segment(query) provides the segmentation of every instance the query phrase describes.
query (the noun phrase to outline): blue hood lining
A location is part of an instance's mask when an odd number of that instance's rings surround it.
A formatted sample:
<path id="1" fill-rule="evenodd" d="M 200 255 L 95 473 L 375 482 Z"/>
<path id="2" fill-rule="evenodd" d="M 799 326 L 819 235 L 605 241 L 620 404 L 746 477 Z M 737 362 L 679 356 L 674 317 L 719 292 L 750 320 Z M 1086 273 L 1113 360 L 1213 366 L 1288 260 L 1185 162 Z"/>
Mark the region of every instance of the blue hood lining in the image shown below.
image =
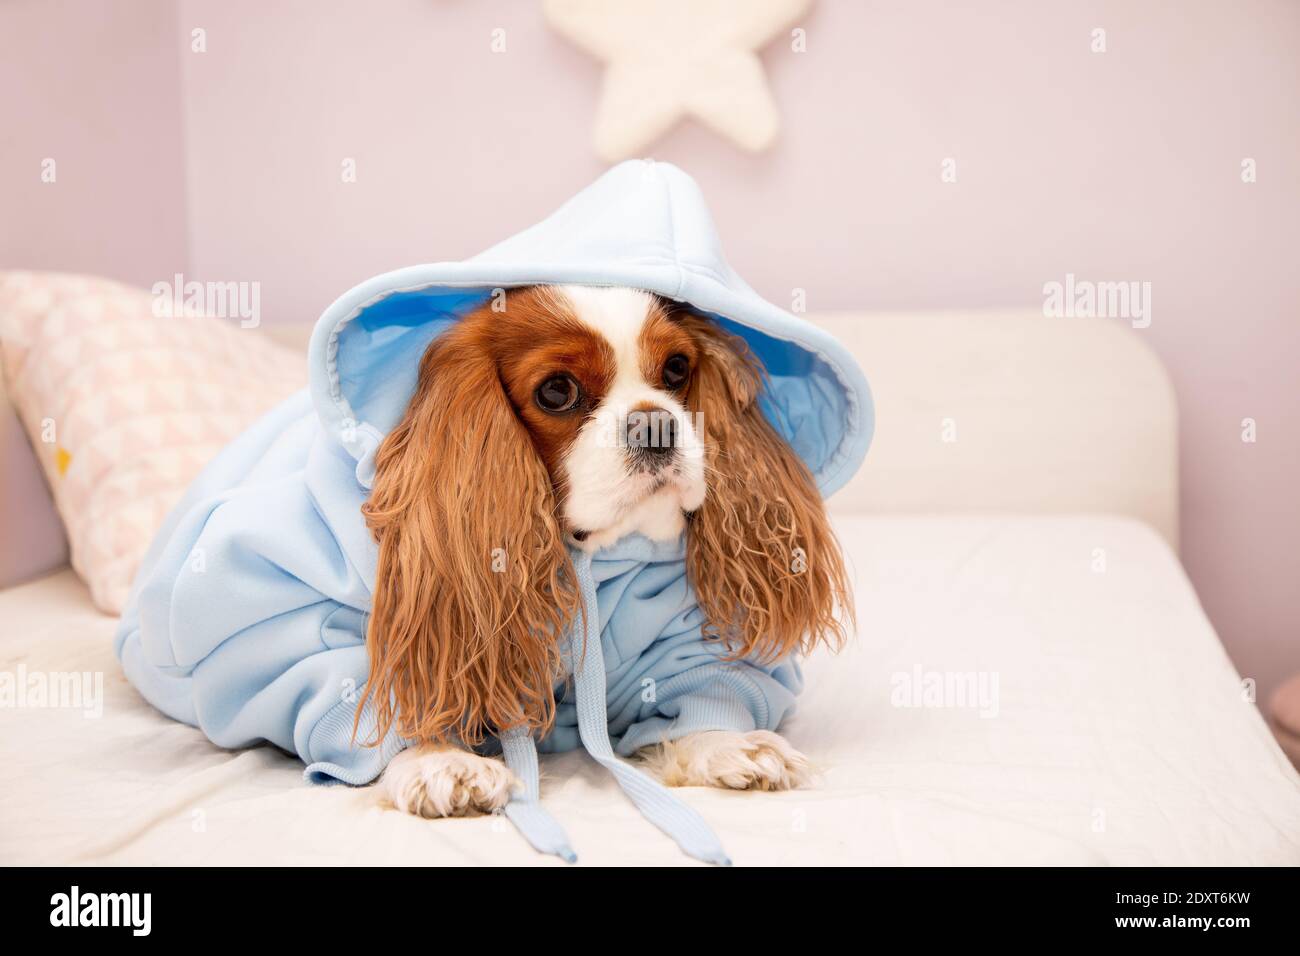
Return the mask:
<path id="1" fill-rule="evenodd" d="M 556 284 L 541 279 L 494 283 L 401 282 L 438 267 L 428 266 L 391 273 L 358 287 L 353 293 L 373 292 L 332 323 L 323 320 L 350 303 L 346 295 L 326 314 L 313 339 L 313 391 L 321 421 L 358 462 L 371 459 L 379 441 L 399 421 L 414 390 L 420 359 L 431 340 L 488 299 L 495 289 L 534 284 Z M 805 340 L 778 336 L 687 299 L 687 303 L 746 341 L 765 366 L 768 378 L 760 403 L 767 418 L 805 462 L 824 495 L 833 492 L 855 471 L 871 435 L 870 396 L 856 364 L 806 341 L 810 329 L 844 353 L 836 341 L 810 325 L 772 309 L 784 322 L 801 325 Z M 637 285 L 587 280 L 586 285 Z"/>

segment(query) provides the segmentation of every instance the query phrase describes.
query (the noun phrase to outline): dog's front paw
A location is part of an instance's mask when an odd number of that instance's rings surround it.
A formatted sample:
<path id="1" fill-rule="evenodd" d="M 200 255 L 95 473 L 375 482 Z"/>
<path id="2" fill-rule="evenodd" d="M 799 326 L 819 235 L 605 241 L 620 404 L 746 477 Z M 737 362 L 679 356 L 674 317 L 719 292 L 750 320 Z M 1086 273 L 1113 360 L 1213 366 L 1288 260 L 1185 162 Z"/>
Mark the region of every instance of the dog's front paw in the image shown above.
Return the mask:
<path id="1" fill-rule="evenodd" d="M 712 731 L 688 735 L 676 740 L 643 749 L 638 755 L 667 786 L 712 786 L 732 789 L 773 791 L 798 788 L 810 782 L 813 776 L 812 768 L 807 758 L 778 735 L 769 731 L 753 731 L 746 733 Z"/>
<path id="2" fill-rule="evenodd" d="M 426 818 L 452 817 L 494 812 L 506 804 L 518 781 L 501 761 L 444 745 L 424 745 L 403 751 L 392 759 L 379 782 L 381 795 L 399 809 Z"/>

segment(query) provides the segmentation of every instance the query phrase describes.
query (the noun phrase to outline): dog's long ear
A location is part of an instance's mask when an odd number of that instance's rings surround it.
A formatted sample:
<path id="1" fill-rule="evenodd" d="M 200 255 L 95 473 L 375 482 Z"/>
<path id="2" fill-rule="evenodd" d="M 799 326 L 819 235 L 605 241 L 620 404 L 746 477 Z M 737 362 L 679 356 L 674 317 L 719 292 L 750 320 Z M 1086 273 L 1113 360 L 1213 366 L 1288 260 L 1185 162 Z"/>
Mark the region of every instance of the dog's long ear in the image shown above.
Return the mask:
<path id="1" fill-rule="evenodd" d="M 708 319 L 688 314 L 679 318 L 701 347 L 688 395 L 691 410 L 701 413 L 706 445 L 707 496 L 691 520 L 687 548 L 688 571 L 707 622 L 705 635 L 725 641 L 734 657 L 749 656 L 771 661 L 797 649 L 806 652 L 820 642 L 840 647 L 854 614 L 839 546 L 830 527 L 820 494 L 806 466 L 764 417 L 757 400 L 763 384 L 763 368 L 741 339 L 728 334 Z"/>
<path id="2" fill-rule="evenodd" d="M 548 729 L 554 718 L 553 683 L 562 673 L 558 643 L 580 605 L 549 476 L 503 390 L 482 323 L 472 315 L 434 341 L 422 358 L 416 392 L 402 420 L 379 447 L 372 493 L 362 510 L 380 549 L 367 639 L 371 672 L 364 692 L 375 708 L 379 741 L 393 725 L 402 736 L 423 741 L 455 740 L 472 746 L 494 732 L 523 721 L 533 728 Z"/>

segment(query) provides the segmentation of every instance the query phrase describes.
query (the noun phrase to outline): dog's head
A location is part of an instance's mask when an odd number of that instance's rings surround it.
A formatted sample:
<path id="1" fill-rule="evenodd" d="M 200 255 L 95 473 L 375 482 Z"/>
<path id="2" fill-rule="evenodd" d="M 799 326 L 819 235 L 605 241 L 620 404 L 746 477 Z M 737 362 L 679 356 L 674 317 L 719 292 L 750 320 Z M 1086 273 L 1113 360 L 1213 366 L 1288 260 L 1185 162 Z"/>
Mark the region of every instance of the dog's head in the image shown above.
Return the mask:
<path id="1" fill-rule="evenodd" d="M 366 695 L 375 705 L 381 737 L 393 723 L 406 738 L 473 742 L 512 725 L 547 728 L 554 717 L 554 683 L 561 674 L 559 639 L 582 613 L 568 547 L 596 550 L 634 530 L 659 541 L 686 533 L 687 569 L 706 621 L 705 636 L 725 642 L 732 655 L 773 659 L 823 641 L 837 645 L 845 636 L 841 619 L 852 615 L 841 559 L 812 476 L 758 409 L 763 370 L 743 342 L 706 317 L 642 291 L 620 288 L 534 286 L 515 290 L 469 314 L 430 345 L 421 362 L 416 390 L 403 418 L 379 448 L 371 497 L 362 509 L 380 547 L 368 640 L 371 668 Z"/>

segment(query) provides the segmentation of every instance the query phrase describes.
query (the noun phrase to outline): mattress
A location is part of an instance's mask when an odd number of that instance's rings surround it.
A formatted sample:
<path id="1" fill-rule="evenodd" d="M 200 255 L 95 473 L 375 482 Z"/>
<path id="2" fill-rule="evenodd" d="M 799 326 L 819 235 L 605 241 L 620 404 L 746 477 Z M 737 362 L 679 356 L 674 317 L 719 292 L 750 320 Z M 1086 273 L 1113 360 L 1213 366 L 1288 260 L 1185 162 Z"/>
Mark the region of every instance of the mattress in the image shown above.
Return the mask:
<path id="1" fill-rule="evenodd" d="M 1279 749 L 1201 609 L 1176 557 L 1153 531 L 1130 519 L 1102 517 L 836 517 L 856 586 L 858 637 L 839 655 L 817 653 L 806 662 L 807 687 L 784 733 L 821 768 L 815 788 L 778 794 L 691 788 L 678 791 L 713 824 L 737 865 L 830 864 L 1300 865 L 1300 779 Z M 303 783 L 299 761 L 269 746 L 229 752 L 152 710 L 124 679 L 110 649 L 114 620 L 95 612 L 81 583 L 67 570 L 0 594 L 0 669 L 28 686 L 0 709 L 0 863 L 428 865 L 499 864 L 566 865 L 533 851 L 501 817 L 427 821 L 379 805 L 372 788 L 319 788 Z M 695 864 L 635 811 L 604 771 L 578 752 L 543 759 L 543 800 L 569 834 L 583 864 Z M 63 690 L 42 700 L 31 689 L 41 683 Z M 99 674 L 103 693 L 76 696 L 75 686 L 92 688 Z M 89 683 L 59 682 L 59 675 L 90 674 Z"/>

